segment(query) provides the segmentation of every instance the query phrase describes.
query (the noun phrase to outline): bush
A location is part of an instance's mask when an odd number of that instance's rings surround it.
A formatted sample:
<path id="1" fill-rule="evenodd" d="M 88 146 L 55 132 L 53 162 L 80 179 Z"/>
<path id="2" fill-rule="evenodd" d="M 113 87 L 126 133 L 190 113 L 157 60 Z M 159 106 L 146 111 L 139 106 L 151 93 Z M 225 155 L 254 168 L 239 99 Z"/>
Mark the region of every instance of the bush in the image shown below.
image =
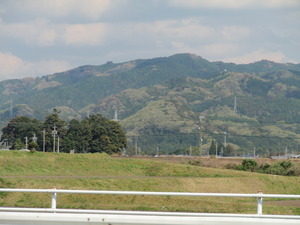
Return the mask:
<path id="1" fill-rule="evenodd" d="M 272 166 L 270 164 L 266 163 L 261 165 L 260 165 L 258 169 L 256 171 L 260 173 L 266 173 L 266 171 Z"/>
<path id="2" fill-rule="evenodd" d="M 225 165 L 225 168 L 228 169 L 237 169 L 237 164 L 233 163 L 229 163 Z"/>
<path id="3" fill-rule="evenodd" d="M 265 173 L 277 175 L 287 175 L 289 176 L 297 174 L 296 169 L 292 169 L 293 167 L 293 163 L 289 161 L 280 161 L 271 165 L 263 171 Z"/>
<path id="4" fill-rule="evenodd" d="M 300 176 L 300 164 L 295 164 L 289 168 L 286 172 L 286 175 L 291 176 Z"/>
<path id="5" fill-rule="evenodd" d="M 257 165 L 257 162 L 255 160 L 251 159 L 244 159 L 242 162 L 242 170 L 249 171 L 253 172 L 255 169 Z"/>
<path id="6" fill-rule="evenodd" d="M 201 161 L 200 160 L 197 160 L 193 161 L 189 161 L 188 164 L 195 166 L 200 166 L 201 165 Z"/>

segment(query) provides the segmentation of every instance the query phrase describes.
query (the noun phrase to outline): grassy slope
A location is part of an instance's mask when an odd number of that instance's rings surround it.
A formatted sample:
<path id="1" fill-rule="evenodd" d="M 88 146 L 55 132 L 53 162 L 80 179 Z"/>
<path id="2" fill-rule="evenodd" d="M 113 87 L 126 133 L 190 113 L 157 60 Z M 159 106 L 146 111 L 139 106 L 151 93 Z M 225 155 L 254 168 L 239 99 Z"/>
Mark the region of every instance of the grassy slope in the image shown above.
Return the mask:
<path id="1" fill-rule="evenodd" d="M 119 190 L 150 191 L 200 192 L 213 192 L 254 193 L 258 190 L 262 190 L 266 193 L 291 194 L 300 194 L 300 177 L 285 177 L 209 168 L 200 167 L 189 165 L 156 161 L 143 159 L 113 158 L 106 155 L 96 154 L 79 154 L 75 155 L 65 154 L 38 153 L 34 154 L 28 152 L 4 151 L 0 153 L 0 186 L 18 188 L 50 188 L 55 187 L 61 189 Z M 61 194 L 58 197 L 58 207 L 65 208 L 118 209 L 175 211 L 220 212 L 235 212 L 256 213 L 256 199 L 207 198 L 167 197 L 123 196 L 65 195 Z M 37 207 L 50 207 L 51 197 L 45 194 L 0 193 L 0 206 Z M 299 214 L 300 209 L 295 206 L 276 206 L 270 203 L 264 205 L 264 213 Z"/>

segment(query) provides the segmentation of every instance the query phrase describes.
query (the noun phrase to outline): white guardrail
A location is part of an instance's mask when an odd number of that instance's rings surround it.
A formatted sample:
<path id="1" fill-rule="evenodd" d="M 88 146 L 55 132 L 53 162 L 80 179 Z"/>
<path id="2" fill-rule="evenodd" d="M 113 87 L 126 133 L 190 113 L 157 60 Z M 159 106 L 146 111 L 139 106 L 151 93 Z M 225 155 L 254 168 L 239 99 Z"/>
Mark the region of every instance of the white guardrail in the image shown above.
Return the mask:
<path id="1" fill-rule="evenodd" d="M 154 192 L 132 191 L 111 191 L 89 190 L 75 190 L 47 189 L 22 189 L 0 188 L 0 192 L 45 193 L 51 193 L 51 208 L 27 208 L 5 207 L 0 207 L 0 224 L 31 224 L 27 221 L 37 221 L 42 224 L 43 220 L 50 222 L 57 221 L 51 224 L 66 224 L 61 221 L 67 222 L 69 217 L 69 222 L 86 222 L 92 223 L 94 219 L 100 224 L 116 225 L 114 224 L 235 224 L 235 219 L 237 224 L 246 224 L 252 222 L 248 224 L 297 224 L 300 225 L 300 215 L 291 216 L 287 215 L 263 215 L 263 198 L 273 198 L 300 199 L 300 195 L 266 194 L 259 192 L 255 194 L 218 193 L 198 193 L 176 192 Z M 112 195 L 132 195 L 155 196 L 175 196 L 198 197 L 226 197 L 253 198 L 257 198 L 257 214 L 229 214 L 207 213 L 193 213 L 161 212 L 133 211 L 120 211 L 98 210 L 64 209 L 57 209 L 57 194 L 89 194 Z M 212 223 L 211 220 L 221 221 L 223 223 Z M 191 222 L 180 222 L 180 218 L 186 218 L 183 220 Z M 99 215 L 102 215 L 102 222 L 99 223 Z M 152 222 L 145 222 L 146 216 Z M 22 215 L 22 219 L 17 219 L 18 215 Z M 75 220 L 79 215 L 81 219 Z M 23 219 L 28 222 L 22 223 Z M 106 219 L 104 219 L 103 215 L 106 215 Z M 135 220 L 144 220 L 139 222 Z M 114 221 L 114 223 L 106 221 Z M 255 220 L 260 219 L 260 222 Z M 96 217 L 91 215 L 98 215 Z M 240 223 L 243 219 L 244 222 Z M 264 222 L 262 223 L 262 218 Z M 202 221 L 204 220 L 208 223 Z"/>

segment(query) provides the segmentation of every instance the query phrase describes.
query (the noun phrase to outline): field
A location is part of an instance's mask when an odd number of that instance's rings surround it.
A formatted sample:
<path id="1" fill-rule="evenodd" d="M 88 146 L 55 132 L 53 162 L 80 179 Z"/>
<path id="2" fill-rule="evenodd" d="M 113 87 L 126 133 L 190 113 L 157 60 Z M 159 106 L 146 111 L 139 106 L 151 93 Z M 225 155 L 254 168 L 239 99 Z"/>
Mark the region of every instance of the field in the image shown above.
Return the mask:
<path id="1" fill-rule="evenodd" d="M 74 154 L 36 153 L 12 151 L 0 151 L 0 188 L 46 188 L 90 190 L 156 191 L 185 192 L 242 193 L 256 193 L 259 189 L 265 193 L 286 194 L 300 194 L 300 177 L 290 177 L 269 175 L 216 168 L 201 167 L 197 165 L 193 165 L 180 161 L 166 161 L 154 158 L 123 158 L 113 157 L 103 154 Z M 256 199 L 234 198 L 208 198 L 141 196 L 76 195 L 58 194 L 58 208 L 107 209 L 132 210 L 175 211 L 206 212 L 241 213 L 256 213 Z M 0 206 L 29 207 L 50 207 L 51 199 L 50 194 L 8 193 L 1 192 L 0 197 Z M 299 200 L 264 199 L 263 214 L 300 214 Z"/>

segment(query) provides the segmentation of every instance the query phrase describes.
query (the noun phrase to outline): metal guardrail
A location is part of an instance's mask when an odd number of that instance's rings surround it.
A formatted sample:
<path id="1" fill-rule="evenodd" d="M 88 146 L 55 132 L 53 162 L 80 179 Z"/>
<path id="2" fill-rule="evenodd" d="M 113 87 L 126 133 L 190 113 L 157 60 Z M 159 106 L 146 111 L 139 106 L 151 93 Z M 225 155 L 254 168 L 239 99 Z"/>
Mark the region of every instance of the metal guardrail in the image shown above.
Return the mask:
<path id="1" fill-rule="evenodd" d="M 66 194 L 89 194 L 112 195 L 133 195 L 156 196 L 176 196 L 199 197 L 229 197 L 252 198 L 257 198 L 257 215 L 263 215 L 263 198 L 283 198 L 296 199 L 300 199 L 300 195 L 294 195 L 272 194 L 264 194 L 261 192 L 254 194 L 246 194 L 224 193 L 198 193 L 176 192 L 155 192 L 133 191 L 111 191 L 89 190 L 65 190 L 53 188 L 54 189 L 20 189 L 4 188 L 0 188 L 0 192 L 18 192 L 29 193 L 27 192 L 34 193 L 50 193 L 52 197 L 51 198 L 51 209 L 45 210 L 48 212 L 52 211 L 53 212 L 55 211 L 60 212 L 57 208 L 57 194 L 63 193 Z M 0 212 L 1 210 L 8 211 L 12 211 L 17 209 L 15 208 L 10 208 L 0 207 Z M 35 208 L 30 208 L 30 211 L 35 211 Z M 42 209 L 36 209 L 37 212 Z M 25 211 L 24 208 L 19 210 Z"/>

